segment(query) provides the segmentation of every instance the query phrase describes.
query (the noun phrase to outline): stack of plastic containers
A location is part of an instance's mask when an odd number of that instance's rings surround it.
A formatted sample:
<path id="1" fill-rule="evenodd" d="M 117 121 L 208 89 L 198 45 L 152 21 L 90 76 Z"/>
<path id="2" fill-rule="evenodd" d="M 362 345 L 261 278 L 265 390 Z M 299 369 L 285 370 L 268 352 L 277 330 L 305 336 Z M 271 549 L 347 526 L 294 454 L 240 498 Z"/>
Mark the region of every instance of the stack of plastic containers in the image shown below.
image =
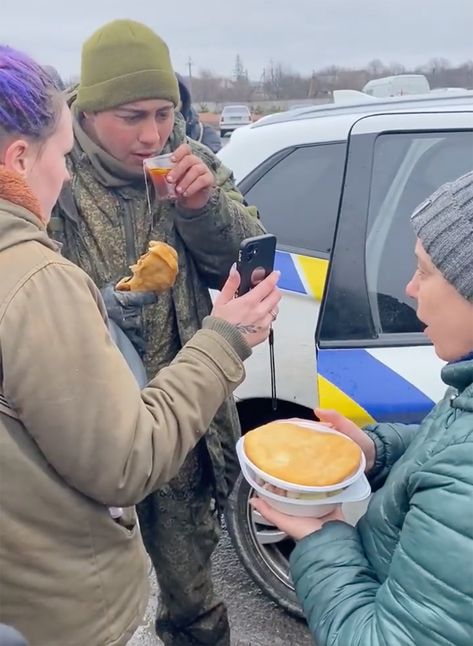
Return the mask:
<path id="1" fill-rule="evenodd" d="M 366 464 L 364 454 L 361 453 L 360 463 L 356 471 L 339 483 L 328 486 L 319 487 L 295 484 L 274 477 L 254 465 L 245 453 L 244 444 L 244 436 L 237 443 L 237 452 L 243 475 L 247 481 L 260 497 L 277 510 L 294 516 L 321 517 L 331 512 L 339 505 L 364 500 L 370 495 L 371 489 L 364 473 Z M 296 419 L 290 420 L 280 420 L 321 432 L 340 434 L 336 431 L 319 423 Z"/>

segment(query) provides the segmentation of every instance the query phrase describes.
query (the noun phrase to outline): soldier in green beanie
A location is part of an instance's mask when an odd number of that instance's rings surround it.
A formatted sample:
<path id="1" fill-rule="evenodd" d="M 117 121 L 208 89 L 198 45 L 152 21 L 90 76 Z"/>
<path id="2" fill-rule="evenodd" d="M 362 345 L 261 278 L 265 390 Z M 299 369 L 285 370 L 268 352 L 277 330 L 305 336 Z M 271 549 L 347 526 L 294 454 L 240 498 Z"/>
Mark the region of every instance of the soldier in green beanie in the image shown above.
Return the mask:
<path id="1" fill-rule="evenodd" d="M 63 253 L 87 272 L 103 292 L 111 317 L 120 323 L 142 355 L 149 376 L 168 365 L 180 349 L 200 327 L 211 306 L 208 288 L 219 288 L 235 260 L 241 239 L 264 233 L 255 209 L 247 206 L 234 183 L 232 175 L 207 147 L 186 138 L 184 118 L 176 111 L 180 92 L 166 44 L 148 26 L 129 20 L 116 20 L 97 30 L 83 45 L 80 84 L 68 99 L 74 118 L 75 146 L 68 160 L 73 181 L 64 188 L 51 220 L 50 235 L 63 243 Z M 166 646 L 229 646 L 230 636 L 226 607 L 215 595 L 211 581 L 210 560 L 219 538 L 221 512 L 239 471 L 234 448 L 240 431 L 236 405 L 231 398 L 221 407 L 204 438 L 189 455 L 176 479 L 137 506 L 144 542 L 156 569 L 161 595 L 155 629 Z M 114 287 L 147 248 L 150 240 L 161 240 L 174 247 L 178 255 L 179 273 L 174 287 L 152 301 L 138 294 L 129 301 L 117 300 Z M 155 201 L 148 207 L 143 171 L 143 159 L 152 155 L 171 152 L 176 164 L 170 176 L 179 197 L 174 201 Z"/>

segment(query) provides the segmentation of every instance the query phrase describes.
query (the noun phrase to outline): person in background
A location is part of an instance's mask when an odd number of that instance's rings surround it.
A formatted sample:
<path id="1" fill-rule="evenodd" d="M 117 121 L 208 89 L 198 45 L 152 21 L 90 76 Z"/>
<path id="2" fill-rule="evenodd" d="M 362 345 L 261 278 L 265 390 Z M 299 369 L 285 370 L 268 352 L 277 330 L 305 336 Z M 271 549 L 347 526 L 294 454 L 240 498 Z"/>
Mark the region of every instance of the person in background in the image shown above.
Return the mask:
<path id="1" fill-rule="evenodd" d="M 201 143 L 209 148 L 212 152 L 216 153 L 221 149 L 222 145 L 218 132 L 211 126 L 200 121 L 198 114 L 192 105 L 192 99 L 188 88 L 182 76 L 176 74 L 179 86 L 180 102 L 180 111 L 186 122 L 186 132 L 187 136 Z"/>
<path id="2" fill-rule="evenodd" d="M 416 235 L 417 270 L 406 288 L 407 295 L 417 300 L 417 313 L 438 356 L 447 363 L 442 370 L 442 379 L 449 388 L 444 398 L 419 425 L 379 424 L 362 429 L 335 411 L 316 410 L 318 417 L 358 443 L 366 457 L 366 470 L 374 491 L 366 513 L 354 528 L 347 524 L 340 509 L 322 519 L 289 517 L 276 512 L 258 498 L 251 503 L 264 517 L 298 541 L 290 557 L 291 573 L 311 631 L 319 646 L 382 646 L 387 645 L 420 646 L 440 645 L 471 646 L 473 637 L 473 196 L 473 171 L 441 187 L 412 214 L 412 222 Z"/>
<path id="3" fill-rule="evenodd" d="M 0 621 L 21 632 L 32 646 L 124 646 L 142 620 L 148 597 L 148 561 L 140 536 L 133 506 L 177 475 L 188 454 L 204 436 L 217 410 L 244 378 L 243 360 L 250 355 L 251 347 L 267 338 L 280 296 L 275 272 L 248 294 L 235 299 L 240 275 L 233 268 L 211 312 L 178 352 L 171 365 L 152 375 L 142 391 L 108 332 L 106 310 L 99 291 L 87 274 L 59 254 L 59 246 L 47 234 L 46 225 L 64 182 L 70 179 L 65 160 L 73 145 L 72 115 L 51 77 L 29 57 L 9 47 L 0 46 L 0 595 Z"/>
<path id="4" fill-rule="evenodd" d="M 50 77 L 54 83 L 57 89 L 61 91 L 65 91 L 66 87 L 58 71 L 54 66 L 50 65 L 44 65 L 43 68 Z"/>
<path id="5" fill-rule="evenodd" d="M 187 138 L 185 120 L 176 109 L 180 102 L 179 87 L 165 42 L 147 26 L 131 20 L 116 20 L 98 29 L 82 46 L 80 85 L 69 97 L 74 129 L 74 147 L 67 159 L 72 181 L 61 194 L 50 223 L 51 236 L 63 244 L 62 253 L 88 273 L 101 290 L 109 312 L 140 351 L 149 377 L 170 364 L 184 345 L 201 326 L 212 307 L 208 288 L 220 288 L 237 256 L 242 239 L 264 233 L 256 209 L 248 207 L 234 183 L 232 174 L 206 146 Z M 220 536 L 220 516 L 240 469 L 234 447 L 241 431 L 234 398 L 228 397 L 210 422 L 208 432 L 190 453 L 177 476 L 137 506 L 145 546 L 155 567 L 160 589 L 156 629 L 165 645 L 193 645 L 228 646 L 231 640 L 226 608 L 214 592 L 211 575 L 211 557 Z M 147 248 L 150 240 L 160 240 L 174 247 L 178 256 L 179 272 L 174 286 L 152 303 L 136 297 L 132 303 L 123 303 L 113 286 Z M 143 159 L 161 153 L 172 153 L 176 166 L 167 177 L 177 185 L 178 200 L 172 201 L 153 200 L 149 208 L 143 172 Z"/>

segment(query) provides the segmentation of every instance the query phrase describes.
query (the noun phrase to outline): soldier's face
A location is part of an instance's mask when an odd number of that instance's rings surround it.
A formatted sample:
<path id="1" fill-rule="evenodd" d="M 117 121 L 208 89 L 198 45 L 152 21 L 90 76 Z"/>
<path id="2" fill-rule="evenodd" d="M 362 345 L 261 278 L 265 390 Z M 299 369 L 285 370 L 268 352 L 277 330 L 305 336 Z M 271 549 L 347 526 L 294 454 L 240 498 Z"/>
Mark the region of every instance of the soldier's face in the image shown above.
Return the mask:
<path id="1" fill-rule="evenodd" d="M 160 153 L 167 142 L 172 131 L 174 123 L 174 105 L 166 100 L 156 100 L 152 99 L 129 103 L 113 109 L 97 113 L 84 113 L 84 126 L 86 130 L 99 146 L 131 170 L 142 171 L 144 159 Z"/>

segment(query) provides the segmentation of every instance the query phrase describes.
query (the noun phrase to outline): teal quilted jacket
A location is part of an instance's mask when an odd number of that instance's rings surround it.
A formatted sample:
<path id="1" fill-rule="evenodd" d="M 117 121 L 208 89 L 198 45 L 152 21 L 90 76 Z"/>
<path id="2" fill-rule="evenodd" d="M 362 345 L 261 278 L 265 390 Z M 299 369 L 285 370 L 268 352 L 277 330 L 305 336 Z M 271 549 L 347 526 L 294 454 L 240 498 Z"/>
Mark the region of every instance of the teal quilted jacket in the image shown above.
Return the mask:
<path id="1" fill-rule="evenodd" d="M 473 646 L 473 359 L 444 366 L 441 379 L 451 387 L 445 397 L 419 426 L 406 426 L 399 424 L 380 424 L 366 429 L 375 441 L 377 453 L 376 463 L 370 477 L 374 492 L 366 513 L 355 528 L 341 522 L 331 522 L 298 543 L 291 554 L 291 570 L 297 593 L 318 646 Z"/>

